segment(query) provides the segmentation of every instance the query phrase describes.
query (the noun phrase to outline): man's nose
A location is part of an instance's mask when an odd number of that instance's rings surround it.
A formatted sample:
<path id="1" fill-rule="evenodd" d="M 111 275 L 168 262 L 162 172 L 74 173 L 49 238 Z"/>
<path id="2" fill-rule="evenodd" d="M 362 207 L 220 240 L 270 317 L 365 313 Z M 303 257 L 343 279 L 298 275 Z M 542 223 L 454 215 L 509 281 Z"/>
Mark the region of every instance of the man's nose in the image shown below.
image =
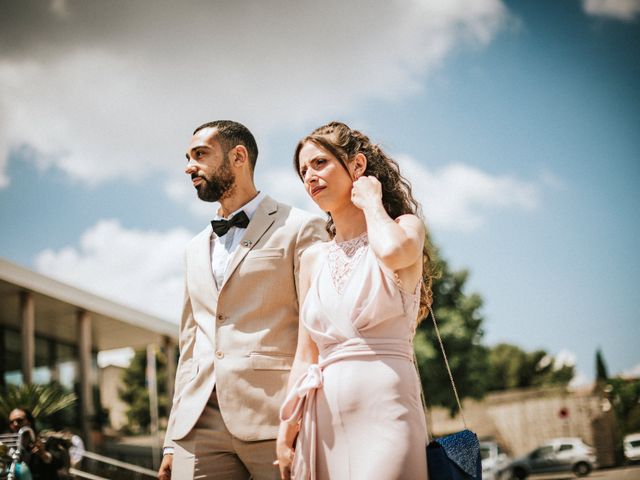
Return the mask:
<path id="1" fill-rule="evenodd" d="M 196 165 L 194 160 L 193 159 L 189 159 L 185 168 L 185 173 L 189 174 L 193 173 L 196 169 Z"/>

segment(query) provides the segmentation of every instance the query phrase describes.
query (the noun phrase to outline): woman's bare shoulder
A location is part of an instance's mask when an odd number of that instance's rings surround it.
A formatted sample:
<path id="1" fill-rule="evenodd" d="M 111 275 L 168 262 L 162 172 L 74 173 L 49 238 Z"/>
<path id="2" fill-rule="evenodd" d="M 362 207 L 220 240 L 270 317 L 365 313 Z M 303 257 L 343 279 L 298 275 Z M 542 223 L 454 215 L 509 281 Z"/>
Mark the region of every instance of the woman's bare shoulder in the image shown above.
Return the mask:
<path id="1" fill-rule="evenodd" d="M 396 218 L 395 222 L 399 224 L 407 227 L 411 227 L 417 230 L 424 232 L 425 228 L 424 222 L 421 218 L 414 214 L 403 214 Z"/>

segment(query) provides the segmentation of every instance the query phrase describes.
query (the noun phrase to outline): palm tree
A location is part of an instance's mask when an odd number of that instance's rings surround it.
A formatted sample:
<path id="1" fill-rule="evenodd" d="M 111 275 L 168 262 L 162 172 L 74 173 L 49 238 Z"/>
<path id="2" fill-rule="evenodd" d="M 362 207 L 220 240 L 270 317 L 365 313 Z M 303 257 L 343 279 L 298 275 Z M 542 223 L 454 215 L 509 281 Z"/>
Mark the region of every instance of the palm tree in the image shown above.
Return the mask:
<path id="1" fill-rule="evenodd" d="M 0 397 L 0 417 L 5 419 L 9 417 L 10 412 L 16 408 L 26 408 L 30 410 L 35 418 L 44 418 L 75 404 L 77 397 L 74 393 L 64 391 L 60 386 L 55 384 L 47 385 L 25 384 L 20 386 L 10 385 L 6 394 Z"/>

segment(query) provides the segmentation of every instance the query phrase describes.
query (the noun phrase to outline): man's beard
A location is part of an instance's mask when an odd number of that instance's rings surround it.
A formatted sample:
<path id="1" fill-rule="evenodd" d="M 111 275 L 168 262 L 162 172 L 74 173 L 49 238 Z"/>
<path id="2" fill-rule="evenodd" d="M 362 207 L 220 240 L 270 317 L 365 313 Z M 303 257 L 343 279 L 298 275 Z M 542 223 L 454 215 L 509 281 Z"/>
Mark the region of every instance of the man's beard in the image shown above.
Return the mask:
<path id="1" fill-rule="evenodd" d="M 192 178 L 198 177 L 204 180 L 196 187 L 198 196 L 201 200 L 209 202 L 217 202 L 226 197 L 230 194 L 235 186 L 235 178 L 229 166 L 228 162 L 224 162 L 215 175 L 211 177 L 192 175 Z"/>

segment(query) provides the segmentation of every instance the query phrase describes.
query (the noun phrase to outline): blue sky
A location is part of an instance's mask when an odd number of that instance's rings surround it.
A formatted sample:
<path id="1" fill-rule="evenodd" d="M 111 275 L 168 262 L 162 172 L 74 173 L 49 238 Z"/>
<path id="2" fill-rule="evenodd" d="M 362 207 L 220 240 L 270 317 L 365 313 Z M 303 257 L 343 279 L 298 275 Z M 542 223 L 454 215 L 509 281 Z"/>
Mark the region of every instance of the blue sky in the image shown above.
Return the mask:
<path id="1" fill-rule="evenodd" d="M 215 207 L 198 201 L 183 170 L 185 148 L 193 127 L 215 118 L 240 119 L 255 132 L 261 150 L 256 176 L 259 187 L 277 198 L 314 211 L 289 166 L 296 141 L 324 121 L 339 119 L 363 130 L 399 159 L 424 207 L 426 220 L 442 253 L 454 267 L 470 269 L 469 289 L 484 296 L 486 344 L 508 341 L 526 349 L 543 348 L 563 359 L 575 360 L 582 379 L 593 377 L 595 349 L 601 347 L 612 373 L 640 372 L 640 312 L 635 281 L 640 265 L 636 239 L 640 233 L 640 135 L 640 2 L 632 0 L 465 1 L 327 2 L 324 7 L 284 1 L 165 5 L 123 2 L 99 4 L 59 1 L 0 3 L 0 193 L 1 257 L 177 322 L 182 280 L 181 252 L 187 240 L 205 226 Z"/>

